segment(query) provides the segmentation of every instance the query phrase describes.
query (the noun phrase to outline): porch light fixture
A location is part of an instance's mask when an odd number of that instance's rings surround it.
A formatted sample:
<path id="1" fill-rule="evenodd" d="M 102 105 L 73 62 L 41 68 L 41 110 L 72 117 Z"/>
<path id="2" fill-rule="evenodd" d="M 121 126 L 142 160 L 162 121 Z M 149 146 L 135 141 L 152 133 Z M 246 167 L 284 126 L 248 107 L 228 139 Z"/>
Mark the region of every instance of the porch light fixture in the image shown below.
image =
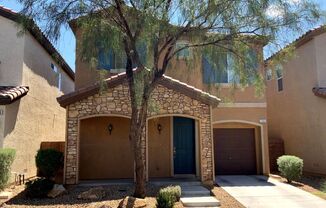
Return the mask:
<path id="1" fill-rule="evenodd" d="M 109 124 L 108 127 L 109 134 L 111 135 L 113 129 L 113 125 L 111 124 Z"/>
<path id="2" fill-rule="evenodd" d="M 157 125 L 157 129 L 159 133 L 160 135 L 161 133 L 162 128 L 161 124 L 159 124 Z"/>

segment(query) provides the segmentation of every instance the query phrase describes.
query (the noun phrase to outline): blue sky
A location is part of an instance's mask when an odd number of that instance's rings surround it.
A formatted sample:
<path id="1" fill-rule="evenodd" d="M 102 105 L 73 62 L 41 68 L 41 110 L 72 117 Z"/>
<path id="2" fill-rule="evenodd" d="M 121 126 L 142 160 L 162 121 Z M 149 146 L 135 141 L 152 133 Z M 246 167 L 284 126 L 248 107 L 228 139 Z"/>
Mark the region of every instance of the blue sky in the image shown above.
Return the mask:
<path id="1" fill-rule="evenodd" d="M 71 30 L 69 29 L 63 29 L 62 32 L 61 36 L 58 42 L 54 44 L 55 46 L 73 70 L 75 69 L 75 38 Z M 8 8 L 16 11 L 20 11 L 21 7 L 21 5 L 14 0 L 0 0 L 0 5 L 4 6 Z M 318 2 L 323 10 L 326 10 L 326 0 L 311 0 L 317 2 Z M 298 36 L 294 36 L 295 39 Z"/>

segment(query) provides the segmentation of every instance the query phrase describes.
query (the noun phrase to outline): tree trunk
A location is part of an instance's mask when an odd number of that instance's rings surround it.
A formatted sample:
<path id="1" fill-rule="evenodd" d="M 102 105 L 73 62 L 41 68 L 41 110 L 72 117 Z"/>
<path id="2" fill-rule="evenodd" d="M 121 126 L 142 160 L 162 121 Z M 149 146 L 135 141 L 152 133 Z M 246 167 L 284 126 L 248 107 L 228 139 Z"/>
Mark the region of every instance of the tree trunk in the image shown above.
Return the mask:
<path id="1" fill-rule="evenodd" d="M 144 198 L 145 196 L 146 188 L 145 190 L 146 180 L 146 167 L 145 163 L 146 158 L 145 147 L 146 143 L 143 140 L 145 133 L 146 118 L 147 110 L 147 105 L 145 104 L 146 105 L 142 105 L 141 109 L 135 109 L 135 111 L 137 111 L 132 113 L 130 132 L 130 139 L 132 142 L 134 155 L 135 167 L 135 173 L 136 181 L 135 186 L 134 197 L 140 198 Z"/>

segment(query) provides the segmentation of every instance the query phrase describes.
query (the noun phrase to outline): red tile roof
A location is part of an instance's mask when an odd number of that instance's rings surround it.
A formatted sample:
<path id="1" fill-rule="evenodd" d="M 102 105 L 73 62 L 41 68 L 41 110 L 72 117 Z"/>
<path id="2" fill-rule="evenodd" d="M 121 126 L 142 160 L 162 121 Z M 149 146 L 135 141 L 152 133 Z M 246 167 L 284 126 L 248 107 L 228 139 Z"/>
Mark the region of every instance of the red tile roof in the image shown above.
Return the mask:
<path id="1" fill-rule="evenodd" d="M 31 34 L 42 46 L 48 53 L 61 67 L 68 75 L 72 80 L 75 80 L 75 74 L 60 54 L 52 44 L 42 32 L 39 27 L 38 27 L 34 21 L 32 21 L 32 26 L 28 29 Z M 16 12 L 4 7 L 0 5 L 0 16 L 2 16 L 13 21 L 18 22 L 19 16 L 20 14 Z"/>
<path id="2" fill-rule="evenodd" d="M 168 88 L 179 92 L 187 96 L 213 106 L 217 106 L 221 100 L 215 96 L 182 82 L 165 75 L 157 82 L 162 85 Z M 88 97 L 99 92 L 100 88 L 99 82 L 97 83 L 64 95 L 58 98 L 57 99 L 61 106 L 65 107 L 71 104 Z M 125 72 L 112 76 L 105 80 L 106 83 L 109 88 L 112 88 L 127 81 L 127 77 Z"/>
<path id="3" fill-rule="evenodd" d="M 326 87 L 314 87 L 312 90 L 315 95 L 321 97 L 326 98 Z"/>
<path id="4" fill-rule="evenodd" d="M 29 90 L 29 87 L 25 86 L 0 86 L 0 104 L 3 105 L 9 104 L 21 98 L 27 94 Z"/>
<path id="5" fill-rule="evenodd" d="M 265 60 L 265 63 L 267 63 L 280 53 L 286 48 L 287 48 L 292 45 L 293 45 L 297 48 L 303 45 L 311 40 L 315 37 L 326 32 L 326 25 L 322 25 L 317 27 L 316 27 L 310 30 L 309 30 L 299 37 L 292 42 L 273 54 Z"/>

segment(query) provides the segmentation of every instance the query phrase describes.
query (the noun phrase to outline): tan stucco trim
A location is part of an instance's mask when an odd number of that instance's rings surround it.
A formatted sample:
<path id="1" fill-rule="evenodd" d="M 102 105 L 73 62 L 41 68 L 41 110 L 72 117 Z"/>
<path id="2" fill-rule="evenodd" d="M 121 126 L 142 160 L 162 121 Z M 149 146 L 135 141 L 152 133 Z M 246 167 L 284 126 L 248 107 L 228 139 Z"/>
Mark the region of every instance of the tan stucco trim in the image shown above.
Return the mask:
<path id="1" fill-rule="evenodd" d="M 264 129 L 263 125 L 255 122 L 252 122 L 244 120 L 221 120 L 223 121 L 218 121 L 212 122 L 212 126 L 216 125 L 214 124 L 232 123 L 240 123 L 249 124 L 255 126 L 260 127 L 260 132 L 261 152 L 262 168 L 262 172 L 265 173 L 266 171 L 269 172 L 266 170 L 265 151 L 265 146 L 264 139 L 265 141 L 264 133 Z M 257 153 L 257 150 L 256 151 Z"/>
<path id="2" fill-rule="evenodd" d="M 266 108 L 267 106 L 267 104 L 265 103 L 220 103 L 219 106 L 219 108 Z"/>
<path id="3" fill-rule="evenodd" d="M 172 115 L 170 118 L 171 125 L 170 136 L 170 148 L 171 152 L 170 150 L 171 158 L 170 156 L 171 160 L 171 176 L 174 176 L 174 151 L 173 147 L 174 149 L 173 137 L 174 133 L 173 135 L 174 128 L 173 117 Z"/>

